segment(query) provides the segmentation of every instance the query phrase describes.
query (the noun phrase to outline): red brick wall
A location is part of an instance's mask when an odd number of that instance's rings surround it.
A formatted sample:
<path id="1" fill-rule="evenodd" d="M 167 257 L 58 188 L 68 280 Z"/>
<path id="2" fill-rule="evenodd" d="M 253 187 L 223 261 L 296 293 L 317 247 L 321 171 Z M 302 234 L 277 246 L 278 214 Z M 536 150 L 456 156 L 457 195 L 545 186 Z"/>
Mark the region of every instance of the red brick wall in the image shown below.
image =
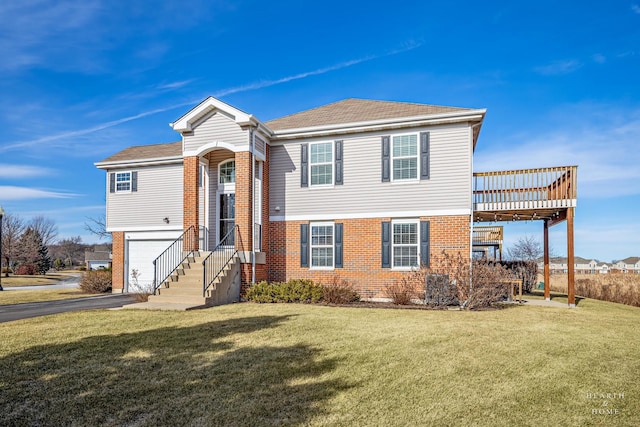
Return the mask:
<path id="1" fill-rule="evenodd" d="M 194 238 L 184 240 L 184 250 L 198 250 L 199 242 L 198 234 L 199 226 L 199 187 L 198 183 L 199 163 L 199 156 L 193 156 L 184 158 L 183 181 L 184 190 L 183 191 L 183 226 L 186 231 L 190 226 L 195 226 Z"/>
<path id="2" fill-rule="evenodd" d="M 121 293 L 124 288 L 124 265 L 125 247 L 124 232 L 113 232 L 112 235 L 112 293 Z"/>
<path id="3" fill-rule="evenodd" d="M 343 224 L 344 237 L 343 248 L 343 268 L 337 268 L 330 271 L 312 270 L 306 267 L 300 267 L 300 227 L 301 221 L 274 222 L 270 224 L 270 244 L 267 256 L 269 281 L 283 281 L 293 278 L 305 278 L 324 283 L 330 283 L 336 275 L 354 285 L 363 298 L 384 297 L 383 292 L 385 286 L 401 278 L 406 273 L 381 267 L 381 221 L 391 221 L 391 217 L 390 218 L 334 220 Z M 430 255 L 432 259 L 444 250 L 450 253 L 459 252 L 468 259 L 470 251 L 470 216 L 429 217 L 421 217 L 420 220 L 430 220 Z"/>

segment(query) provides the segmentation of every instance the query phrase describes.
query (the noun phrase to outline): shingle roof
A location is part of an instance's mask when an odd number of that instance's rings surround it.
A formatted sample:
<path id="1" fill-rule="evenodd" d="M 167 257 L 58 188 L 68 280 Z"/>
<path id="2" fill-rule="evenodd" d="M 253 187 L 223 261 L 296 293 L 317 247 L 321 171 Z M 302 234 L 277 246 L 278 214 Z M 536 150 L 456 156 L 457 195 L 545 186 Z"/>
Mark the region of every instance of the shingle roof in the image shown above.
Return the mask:
<path id="1" fill-rule="evenodd" d="M 156 159 L 170 157 L 178 157 L 182 155 L 182 142 L 178 140 L 178 142 L 129 147 L 103 160 L 99 163 L 113 162 L 135 160 Z"/>
<path id="2" fill-rule="evenodd" d="M 423 104 L 357 99 L 351 98 L 345 100 L 304 111 L 266 122 L 267 126 L 275 131 L 287 129 L 292 129 L 360 122 L 388 119 L 467 111 L 472 110 L 467 108 L 448 107 Z"/>
<path id="3" fill-rule="evenodd" d="M 640 262 L 640 257 L 629 257 L 622 260 L 621 261 L 627 264 L 636 264 L 639 260 Z"/>

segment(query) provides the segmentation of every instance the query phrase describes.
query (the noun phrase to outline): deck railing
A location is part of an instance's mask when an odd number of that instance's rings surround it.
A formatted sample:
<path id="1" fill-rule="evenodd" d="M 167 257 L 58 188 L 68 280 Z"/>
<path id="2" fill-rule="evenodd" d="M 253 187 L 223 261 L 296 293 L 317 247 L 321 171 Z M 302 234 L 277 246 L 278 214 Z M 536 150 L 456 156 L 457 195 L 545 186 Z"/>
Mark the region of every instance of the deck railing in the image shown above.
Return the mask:
<path id="1" fill-rule="evenodd" d="M 574 207 L 577 199 L 577 166 L 567 166 L 563 167 L 554 167 L 505 171 L 473 173 L 473 193 L 474 211 L 547 208 Z"/>
<path id="2" fill-rule="evenodd" d="M 502 244 L 503 240 L 503 226 L 474 226 L 473 229 L 473 240 L 472 238 L 473 245 L 483 246 L 484 245 L 497 245 Z"/>

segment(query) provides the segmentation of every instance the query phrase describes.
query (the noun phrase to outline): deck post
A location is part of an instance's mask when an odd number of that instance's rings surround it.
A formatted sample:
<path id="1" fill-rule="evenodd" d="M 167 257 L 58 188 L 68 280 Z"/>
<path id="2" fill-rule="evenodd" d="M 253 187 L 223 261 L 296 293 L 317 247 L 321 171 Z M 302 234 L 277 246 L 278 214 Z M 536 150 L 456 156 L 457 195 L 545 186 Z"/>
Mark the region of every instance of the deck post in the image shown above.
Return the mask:
<path id="1" fill-rule="evenodd" d="M 544 294 L 545 300 L 550 301 L 550 276 L 549 243 L 549 226 L 548 221 L 546 218 L 544 221 L 543 245 L 544 255 Z"/>
<path id="2" fill-rule="evenodd" d="M 569 307 L 574 308 L 575 306 L 575 273 L 574 250 L 574 208 L 568 208 L 567 213 L 567 245 L 568 289 L 568 301 Z"/>

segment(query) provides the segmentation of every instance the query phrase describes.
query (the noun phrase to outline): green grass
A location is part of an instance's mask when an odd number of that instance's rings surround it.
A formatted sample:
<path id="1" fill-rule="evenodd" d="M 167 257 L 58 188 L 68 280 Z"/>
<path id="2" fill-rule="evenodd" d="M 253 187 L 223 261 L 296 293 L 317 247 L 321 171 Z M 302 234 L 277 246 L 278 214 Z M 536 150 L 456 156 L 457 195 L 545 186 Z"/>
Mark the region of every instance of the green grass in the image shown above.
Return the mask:
<path id="1" fill-rule="evenodd" d="M 522 306 L 494 311 L 436 311 L 351 308 L 285 304 L 238 304 L 191 312 L 105 311 L 78 312 L 0 324 L 0 425 L 219 425 L 406 426 L 439 425 L 541 426 L 640 425 L 640 333 L 640 308 L 583 299 L 576 310 Z M 624 398 L 615 400 L 589 399 L 587 393 L 624 393 Z M 621 412 L 617 415 L 593 415 L 591 410 L 601 408 L 604 402 Z"/>
<path id="2" fill-rule="evenodd" d="M 38 302 L 78 298 L 91 296 L 95 296 L 97 294 L 86 294 L 77 289 L 45 289 L 41 290 L 18 290 L 4 291 L 0 292 L 0 307 L 3 305 L 23 303 Z"/>
<path id="3" fill-rule="evenodd" d="M 81 272 L 75 271 L 65 271 L 61 272 L 48 273 L 45 275 L 16 275 L 10 274 L 9 277 L 2 276 L 1 283 L 3 287 L 13 287 L 30 286 L 51 285 L 56 284 L 63 280 L 75 276 L 79 276 Z"/>

